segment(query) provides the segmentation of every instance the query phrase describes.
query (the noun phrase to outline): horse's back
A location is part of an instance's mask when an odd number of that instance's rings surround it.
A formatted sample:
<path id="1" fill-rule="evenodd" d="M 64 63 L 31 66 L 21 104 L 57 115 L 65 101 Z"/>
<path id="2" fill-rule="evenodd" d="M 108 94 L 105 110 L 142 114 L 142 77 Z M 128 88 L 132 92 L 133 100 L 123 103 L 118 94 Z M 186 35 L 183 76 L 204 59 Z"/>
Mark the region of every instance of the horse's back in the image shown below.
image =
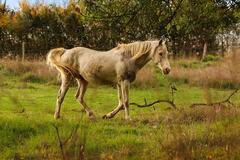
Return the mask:
<path id="1" fill-rule="evenodd" d="M 105 82 L 111 82 L 115 81 L 116 77 L 116 73 L 115 68 L 116 65 L 120 60 L 121 59 L 117 53 L 113 52 L 96 51 L 88 48 L 82 47 L 76 47 L 74 48 L 65 50 L 64 54 L 61 57 L 61 62 L 76 70 L 78 70 L 79 73 L 86 81 L 91 82 Z"/>

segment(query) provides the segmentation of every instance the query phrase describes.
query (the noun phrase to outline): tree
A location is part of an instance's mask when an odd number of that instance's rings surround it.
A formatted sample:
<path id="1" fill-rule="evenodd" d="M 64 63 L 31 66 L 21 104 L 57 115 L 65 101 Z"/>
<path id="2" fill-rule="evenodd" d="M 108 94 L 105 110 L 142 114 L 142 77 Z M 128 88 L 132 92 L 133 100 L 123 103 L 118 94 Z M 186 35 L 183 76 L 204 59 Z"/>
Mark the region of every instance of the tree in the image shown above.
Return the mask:
<path id="1" fill-rule="evenodd" d="M 20 10 L 15 11 L 9 10 L 5 4 L 0 2 L 0 37 L 0 52 L 12 51 L 16 54 L 20 53 L 21 44 L 24 40 L 26 44 L 26 53 L 29 55 L 35 55 L 46 54 L 50 48 L 60 47 L 71 48 L 75 46 L 84 46 L 96 49 L 105 50 L 115 47 L 119 43 L 126 43 L 137 40 L 158 39 L 163 36 L 169 38 L 172 42 L 172 49 L 177 56 L 182 54 L 191 55 L 198 53 L 202 53 L 204 44 L 207 46 L 208 50 L 213 51 L 217 49 L 216 38 L 219 34 L 225 33 L 230 30 L 238 31 L 239 25 L 239 2 L 235 0 L 163 0 L 111 0 L 70 0 L 66 7 L 53 5 L 48 5 L 42 2 L 31 4 L 26 0 L 20 0 Z"/>

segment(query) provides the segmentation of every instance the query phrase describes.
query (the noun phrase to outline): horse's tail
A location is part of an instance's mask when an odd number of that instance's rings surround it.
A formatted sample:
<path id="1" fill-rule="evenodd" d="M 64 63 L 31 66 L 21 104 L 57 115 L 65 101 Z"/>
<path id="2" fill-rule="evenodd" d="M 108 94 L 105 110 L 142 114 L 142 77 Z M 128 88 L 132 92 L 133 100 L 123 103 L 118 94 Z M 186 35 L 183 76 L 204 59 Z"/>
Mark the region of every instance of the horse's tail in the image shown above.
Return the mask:
<path id="1" fill-rule="evenodd" d="M 47 57 L 47 63 L 50 67 L 54 67 L 58 68 L 57 66 L 60 62 L 60 58 L 63 54 L 65 51 L 65 49 L 63 48 L 55 48 L 57 49 L 52 49 L 48 52 Z"/>
<path id="2" fill-rule="evenodd" d="M 47 57 L 47 63 L 50 67 L 54 67 L 60 72 L 64 74 L 70 74 L 74 77 L 78 77 L 80 76 L 78 72 L 78 71 L 71 67 L 66 64 L 65 64 L 60 61 L 60 57 L 64 54 L 65 50 L 64 48 L 55 48 L 57 49 L 53 49 L 48 52 Z"/>

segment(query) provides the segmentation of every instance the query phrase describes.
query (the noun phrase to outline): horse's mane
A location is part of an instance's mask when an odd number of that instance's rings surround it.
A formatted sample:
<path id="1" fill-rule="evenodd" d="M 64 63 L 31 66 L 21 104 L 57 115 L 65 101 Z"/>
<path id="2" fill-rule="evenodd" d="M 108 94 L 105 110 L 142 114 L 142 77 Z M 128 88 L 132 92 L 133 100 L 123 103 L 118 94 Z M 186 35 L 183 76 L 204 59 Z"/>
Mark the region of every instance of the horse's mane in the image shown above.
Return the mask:
<path id="1" fill-rule="evenodd" d="M 151 50 L 152 46 L 152 45 L 151 41 L 138 41 L 136 42 L 135 42 L 127 44 L 118 44 L 117 49 L 123 49 L 123 53 L 121 53 L 125 56 L 123 57 L 132 57 L 137 58 L 144 54 L 145 54 Z"/>

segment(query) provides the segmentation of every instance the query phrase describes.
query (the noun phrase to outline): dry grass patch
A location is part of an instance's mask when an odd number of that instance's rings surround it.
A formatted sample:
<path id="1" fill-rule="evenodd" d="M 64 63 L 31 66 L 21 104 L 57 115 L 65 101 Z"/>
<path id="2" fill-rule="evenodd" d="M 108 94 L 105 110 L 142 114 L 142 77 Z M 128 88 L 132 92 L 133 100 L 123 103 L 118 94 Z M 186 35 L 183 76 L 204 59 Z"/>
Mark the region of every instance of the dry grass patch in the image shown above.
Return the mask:
<path id="1" fill-rule="evenodd" d="M 239 67 L 240 69 L 240 62 L 239 64 L 240 58 L 240 49 L 239 49 L 227 57 L 221 62 L 213 66 L 210 66 L 202 68 L 186 68 L 177 66 L 172 68 L 171 77 L 177 80 L 182 80 L 186 82 L 191 84 L 195 84 L 203 86 L 217 87 L 224 88 L 235 88 L 240 86 L 240 72 Z"/>
<path id="2" fill-rule="evenodd" d="M 206 127 L 200 134 L 195 130 L 185 128 L 180 126 L 173 128 L 169 128 L 168 135 L 166 135 L 161 144 L 161 148 L 165 151 L 169 159 L 190 159 L 188 160 L 195 159 L 216 159 L 220 160 L 229 159 L 239 159 L 240 147 L 239 149 L 240 143 L 240 132 L 238 123 L 233 125 L 225 126 L 223 130 L 218 128 L 210 127 Z"/>
<path id="3" fill-rule="evenodd" d="M 195 108 L 191 108 L 178 111 L 174 111 L 166 113 L 164 116 L 159 117 L 159 119 L 162 123 L 169 124 L 174 124 L 172 123 L 179 124 L 190 124 L 198 122 L 214 122 L 219 120 L 232 119 L 236 118 L 240 116 L 240 109 L 237 107 L 227 107 L 217 108 L 210 106 L 203 106 L 205 107 Z"/>
<path id="4" fill-rule="evenodd" d="M 24 61 L 25 62 L 15 60 L 7 59 L 2 59 L 0 60 L 1 68 L 8 73 L 20 76 L 20 80 L 24 82 L 48 82 L 56 80 L 57 74 L 57 72 L 53 70 L 50 70 L 46 63 L 43 61 L 28 60 Z"/>
<path id="5" fill-rule="evenodd" d="M 136 80 L 134 81 L 133 86 L 138 87 L 144 88 L 149 87 L 153 88 L 158 87 L 159 87 L 159 80 L 157 79 L 157 75 L 154 67 L 149 65 L 147 65 L 147 66 L 143 68 L 138 72 L 136 76 Z"/>
<path id="6" fill-rule="evenodd" d="M 152 121 L 145 124 L 152 125 L 155 131 L 146 135 L 146 139 L 153 142 L 151 147 L 147 148 L 145 152 L 143 152 L 144 157 L 148 157 L 150 159 L 166 159 L 184 160 L 187 159 L 189 160 L 194 159 L 215 159 L 219 160 L 230 159 L 239 159 L 240 151 L 240 126 L 239 122 L 240 110 L 238 106 L 233 107 L 229 107 L 223 108 L 219 110 L 212 107 L 192 108 L 185 109 L 180 111 L 169 111 L 157 117 L 152 116 Z"/>

